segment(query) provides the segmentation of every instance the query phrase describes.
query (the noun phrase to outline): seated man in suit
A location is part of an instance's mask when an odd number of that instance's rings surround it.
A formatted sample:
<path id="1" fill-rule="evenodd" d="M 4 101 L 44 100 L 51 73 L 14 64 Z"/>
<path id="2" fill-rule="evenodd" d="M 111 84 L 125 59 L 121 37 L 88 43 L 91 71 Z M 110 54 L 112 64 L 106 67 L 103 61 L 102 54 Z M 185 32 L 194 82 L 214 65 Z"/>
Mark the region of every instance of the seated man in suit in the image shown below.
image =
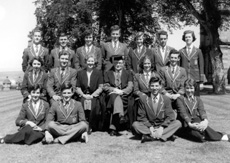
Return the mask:
<path id="1" fill-rule="evenodd" d="M 49 75 L 49 77 L 47 83 L 47 91 L 51 99 L 51 103 L 55 101 L 59 101 L 61 98 L 61 85 L 65 82 L 69 82 L 72 84 L 74 92 L 75 92 L 76 86 L 76 79 L 77 71 L 74 69 L 70 67 L 68 67 L 68 65 L 70 54 L 69 55 L 68 51 L 62 51 L 60 52 L 59 53 L 59 58 L 60 66 L 57 67 L 52 69 Z"/>
<path id="2" fill-rule="evenodd" d="M 67 142 L 74 141 L 81 139 L 83 139 L 87 144 L 88 140 L 88 134 L 87 136 L 88 125 L 85 119 L 85 116 L 83 108 L 81 103 L 76 101 L 72 99 L 71 98 L 74 92 L 73 93 L 73 88 L 71 84 L 67 82 L 63 84 L 61 88 L 62 100 L 53 103 L 48 114 L 47 119 L 45 135 L 45 140 L 43 140 L 44 145 L 45 144 L 56 143 L 66 144 Z"/>
<path id="3" fill-rule="evenodd" d="M 42 31 L 38 30 L 40 29 L 36 29 L 33 31 L 32 42 L 25 50 L 24 49 L 22 60 L 23 58 L 22 67 L 23 72 L 24 72 L 30 68 L 29 62 L 35 57 L 41 57 L 44 63 L 42 67 L 46 72 L 49 70 L 49 53 L 47 48 L 45 48 L 41 45 L 42 35 Z"/>
<path id="4" fill-rule="evenodd" d="M 176 109 L 175 101 L 180 95 L 184 95 L 184 82 L 187 78 L 186 71 L 184 68 L 180 67 L 177 65 L 180 59 L 180 52 L 177 52 L 179 51 L 172 49 L 169 54 L 169 58 L 170 64 L 167 66 L 161 68 L 160 71 L 160 75 L 163 80 L 163 83 L 164 87 L 162 91 L 162 93 L 169 97 L 172 101 L 173 110 L 174 109 Z"/>
<path id="5" fill-rule="evenodd" d="M 207 115 L 202 101 L 200 97 L 196 96 L 195 95 L 195 88 L 196 80 L 190 78 L 185 81 L 185 96 L 182 96 L 177 99 L 177 103 L 179 108 L 179 113 L 182 117 L 183 131 L 185 137 L 195 141 L 203 142 L 208 141 L 230 141 L 228 135 L 223 133 L 217 132 L 212 129 L 208 125 Z"/>
<path id="6" fill-rule="evenodd" d="M 114 65 L 110 71 L 105 72 L 104 81 L 104 89 L 107 91 L 108 95 L 108 99 L 107 108 L 112 109 L 111 114 L 112 112 L 111 119 L 109 128 L 110 130 L 110 135 L 113 136 L 117 135 L 120 125 L 126 121 L 125 116 L 128 114 L 126 114 L 128 106 L 128 99 L 133 89 L 133 78 L 130 71 L 126 70 L 123 68 L 125 63 L 124 60 L 123 56 L 119 55 L 116 55 L 111 57 L 111 61 Z M 130 118 L 131 113 L 130 115 L 128 111 L 129 117 Z"/>
<path id="7" fill-rule="evenodd" d="M 176 138 L 172 135 L 181 127 L 181 125 L 180 121 L 176 120 L 176 118 L 171 106 L 171 102 L 169 98 L 166 96 L 159 94 L 159 92 L 162 86 L 161 85 L 161 81 L 159 77 L 152 77 L 149 82 L 149 87 L 151 91 L 150 95 L 145 95 L 145 94 L 141 97 L 140 98 L 140 104 L 141 104 L 138 110 L 137 120 L 133 124 L 134 133 L 138 136 L 142 136 L 142 140 L 141 142 L 156 140 L 158 139 L 162 141 L 173 140 Z"/>
<path id="8" fill-rule="evenodd" d="M 69 63 L 68 63 L 70 67 L 74 68 L 74 59 L 73 59 L 75 55 L 75 52 L 68 47 L 68 37 L 66 33 L 61 33 L 59 36 L 59 46 L 53 49 L 52 50 L 50 56 L 50 62 L 49 64 L 50 68 L 55 68 L 60 66 L 59 59 L 59 53 L 62 51 L 67 51 L 69 54 Z"/>

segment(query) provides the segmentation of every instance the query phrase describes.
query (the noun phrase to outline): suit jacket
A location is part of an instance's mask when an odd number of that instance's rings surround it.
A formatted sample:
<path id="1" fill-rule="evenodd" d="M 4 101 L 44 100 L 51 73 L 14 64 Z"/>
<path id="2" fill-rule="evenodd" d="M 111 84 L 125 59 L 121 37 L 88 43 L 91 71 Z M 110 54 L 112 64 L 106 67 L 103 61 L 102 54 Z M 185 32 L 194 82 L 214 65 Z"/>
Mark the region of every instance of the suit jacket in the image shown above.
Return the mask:
<path id="1" fill-rule="evenodd" d="M 193 47 L 193 48 L 190 55 L 187 54 L 186 47 L 184 47 L 184 48 L 180 50 L 181 54 L 181 67 L 185 68 L 188 76 L 188 78 L 192 78 L 198 82 L 205 82 L 206 80 L 206 78 L 204 74 L 204 63 L 203 56 L 201 50 L 195 47 Z"/>
<path id="2" fill-rule="evenodd" d="M 172 49 L 175 49 L 169 46 L 166 46 L 166 50 L 164 59 L 163 61 L 162 55 L 160 50 L 160 46 L 159 45 L 154 48 L 153 49 L 153 55 L 155 64 L 155 68 L 157 72 L 159 72 L 161 67 L 162 67 L 166 66 L 169 62 L 169 57 L 168 59 L 169 53 Z"/>
<path id="3" fill-rule="evenodd" d="M 104 61 L 103 62 L 103 70 L 106 71 L 110 70 L 113 66 L 113 65 L 110 61 L 110 57 L 114 55 L 122 55 L 126 58 L 124 59 L 127 60 L 128 53 L 128 49 L 126 45 L 126 44 L 119 42 L 118 48 L 115 50 L 112 45 L 112 42 L 106 42 L 108 43 L 103 43 L 102 46 L 102 57 Z"/>
<path id="4" fill-rule="evenodd" d="M 23 96 L 24 100 L 25 99 L 29 96 L 29 89 L 33 86 L 37 84 L 40 85 L 41 88 L 43 88 L 42 93 L 40 97 L 44 100 L 48 100 L 46 98 L 47 93 L 46 88 L 47 81 L 48 79 L 48 75 L 44 72 L 46 71 L 40 71 L 38 75 L 38 76 L 34 82 L 33 77 L 33 73 L 32 68 L 30 71 L 26 71 L 24 75 L 22 83 L 21 92 Z"/>
<path id="5" fill-rule="evenodd" d="M 22 69 L 24 73 L 30 66 L 28 65 L 31 59 L 35 57 L 36 57 L 35 48 L 34 50 L 33 45 L 31 45 L 31 46 L 25 49 L 24 50 L 22 58 L 23 60 L 22 65 Z M 45 71 L 48 71 L 49 69 L 49 53 L 48 49 L 41 46 L 39 50 L 38 55 L 39 56 L 43 59 L 44 65 L 43 67 Z"/>
<path id="6" fill-rule="evenodd" d="M 59 61 L 59 54 L 60 48 L 58 47 L 59 48 L 55 48 L 51 51 L 50 58 L 50 69 L 55 68 L 60 66 Z M 75 56 L 75 52 L 69 48 L 67 48 L 68 52 L 70 53 L 69 64 L 70 67 L 74 68 L 74 61 L 73 57 Z"/>
<path id="7" fill-rule="evenodd" d="M 136 75 L 135 73 L 134 80 L 134 94 L 138 96 L 142 95 L 143 93 L 147 94 L 145 93 L 149 93 L 149 82 L 148 84 L 143 73 L 137 73 Z M 149 78 L 154 77 L 160 77 L 157 72 L 153 71 L 151 73 L 151 77 Z"/>
<path id="8" fill-rule="evenodd" d="M 135 73 L 139 73 L 140 71 L 140 66 L 139 68 L 141 58 L 147 55 L 150 57 L 154 57 L 152 55 L 152 50 L 147 48 L 144 45 L 140 53 L 138 53 L 137 48 L 133 50 L 133 49 L 130 48 L 128 55 L 128 69 L 134 72 Z M 151 64 L 154 65 L 154 63 Z"/>
<path id="9" fill-rule="evenodd" d="M 50 73 L 48 78 L 47 85 L 47 90 L 50 97 L 52 98 L 53 95 L 61 95 L 61 88 L 62 84 L 66 82 L 70 82 L 72 84 L 74 92 L 75 92 L 76 85 L 76 81 L 77 71 L 74 69 L 70 67 L 68 67 L 64 76 L 64 80 L 62 82 L 60 71 L 60 67 L 56 67 L 58 68 L 53 68 Z"/>
<path id="10" fill-rule="evenodd" d="M 31 121 L 35 123 L 35 124 L 43 129 L 45 129 L 46 118 L 48 114 L 49 110 L 49 104 L 46 102 L 42 100 L 40 100 L 40 104 L 39 109 L 37 115 L 33 107 L 32 102 L 33 101 L 28 101 L 22 105 L 22 107 L 18 116 L 16 120 L 16 126 L 20 126 L 21 127 L 25 126 L 25 125 L 27 121 Z"/>
<path id="11" fill-rule="evenodd" d="M 184 83 L 187 78 L 186 70 L 184 68 L 177 66 L 174 77 L 173 77 L 170 66 L 165 66 L 160 69 L 160 75 L 163 81 L 164 88 L 162 92 L 162 93 L 166 94 L 165 93 L 179 94 L 183 95 L 185 92 L 184 87 Z"/>
<path id="12" fill-rule="evenodd" d="M 132 92 L 133 88 L 133 78 L 131 72 L 128 70 L 123 69 L 121 75 L 121 88 L 124 92 L 124 93 L 128 95 L 129 94 Z M 106 72 L 105 71 L 104 80 L 104 84 L 105 82 L 104 86 L 105 90 L 109 92 L 112 92 L 115 87 L 116 89 L 115 80 L 114 69 L 112 69 L 110 70 Z"/>
<path id="13" fill-rule="evenodd" d="M 93 94 L 93 95 L 97 96 L 102 92 L 102 88 L 100 87 L 99 86 L 103 84 L 103 76 L 101 71 L 96 69 L 94 69 L 90 77 L 90 86 L 88 86 L 88 80 L 87 73 L 86 69 L 82 69 L 84 70 L 79 71 L 77 77 L 77 86 L 76 84 L 77 89 L 77 93 L 82 96 L 84 93 L 85 95 L 88 90 L 89 94 Z"/>
<path id="14" fill-rule="evenodd" d="M 53 121 L 58 122 L 61 124 L 68 124 L 66 125 L 76 124 L 82 121 L 86 121 L 84 111 L 81 103 L 76 101 L 72 99 L 71 99 L 69 103 L 68 109 L 66 110 L 64 106 L 62 101 L 56 102 L 53 103 L 48 114 L 47 118 L 46 129 L 48 128 L 48 125 L 50 121 Z"/>
<path id="15" fill-rule="evenodd" d="M 78 72 L 79 71 L 87 67 L 86 62 L 85 60 L 86 56 L 94 56 L 94 58 L 96 58 L 98 63 L 97 64 L 96 68 L 100 70 L 101 70 L 102 62 L 102 58 L 101 49 L 93 45 L 90 51 L 86 53 L 86 51 L 85 46 L 80 47 L 78 48 L 75 56 L 74 57 L 74 64 L 75 70 L 76 68 Z"/>
<path id="16" fill-rule="evenodd" d="M 142 95 L 140 99 L 140 105 L 138 111 L 137 119 L 138 121 L 143 123 L 145 126 L 149 127 L 153 126 L 154 127 L 159 127 L 161 126 L 165 128 L 166 127 L 174 120 L 176 119 L 174 112 L 172 109 L 171 105 L 171 101 L 167 96 L 161 95 L 160 96 L 156 112 L 154 111 L 153 106 L 152 99 L 151 95 Z"/>
<path id="17" fill-rule="evenodd" d="M 194 101 L 192 102 L 189 101 L 187 97 L 179 96 L 181 97 L 177 98 L 177 104 L 179 112 L 180 115 L 182 119 L 186 122 L 185 125 L 185 127 L 188 123 L 193 121 L 193 119 L 201 118 L 200 119 L 202 120 L 207 119 L 207 115 L 205 109 L 204 111 L 204 106 L 202 101 L 200 97 L 194 96 Z"/>

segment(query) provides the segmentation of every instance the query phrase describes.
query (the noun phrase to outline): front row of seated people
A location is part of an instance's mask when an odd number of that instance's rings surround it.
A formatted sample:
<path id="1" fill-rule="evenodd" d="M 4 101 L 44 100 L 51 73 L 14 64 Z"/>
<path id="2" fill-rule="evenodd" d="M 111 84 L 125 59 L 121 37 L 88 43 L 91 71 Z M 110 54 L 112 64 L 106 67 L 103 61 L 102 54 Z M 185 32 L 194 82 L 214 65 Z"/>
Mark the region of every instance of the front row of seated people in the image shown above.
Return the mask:
<path id="1" fill-rule="evenodd" d="M 103 87 L 102 73 L 94 68 L 96 60 L 93 56 L 86 59 L 87 68 L 80 71 L 76 79 L 76 71 L 68 67 L 68 54 L 64 53 L 60 53 L 59 58 L 60 62 L 60 66 L 53 69 L 49 75 L 48 81 L 44 80 L 43 84 L 34 81 L 38 80 L 36 74 L 42 74 L 42 69 L 37 68 L 43 63 L 35 58 L 31 64 L 32 68 L 24 78 L 27 84 L 23 90 L 25 99 L 15 125 L 20 126 L 19 130 L 16 134 L 7 135 L 0 139 L 0 143 L 31 144 L 36 143 L 42 140 L 43 144 L 58 143 L 64 144 L 71 141 L 82 140 L 88 142 L 88 132 L 95 129 L 96 131 L 94 118 L 100 115 L 101 108 L 98 108 L 99 103 L 98 99 L 103 88 L 107 94 L 106 101 L 107 99 L 106 107 L 110 112 L 109 132 L 111 136 L 117 135 L 122 124 L 131 118 L 134 111 L 137 115 L 133 118 L 132 129 L 134 134 L 141 137 L 141 142 L 156 140 L 166 141 L 175 139 L 174 135 L 178 129 L 182 127 L 184 135 L 195 140 L 202 142 L 209 140 L 214 141 L 222 140 L 229 141 L 228 135 L 217 132 L 208 127 L 208 122 L 202 100 L 198 97 L 193 95 L 196 82 L 192 79 L 187 79 L 183 69 L 175 64 L 179 59 L 179 54 L 175 51 L 170 52 L 170 66 L 162 68 L 163 72 L 159 75 L 151 69 L 152 65 L 151 59 L 147 56 L 142 59 L 140 64 L 143 72 L 134 76 L 134 85 L 133 82 L 133 77 L 130 71 L 124 69 L 124 59 L 120 56 L 110 57 L 113 64 L 113 69 L 104 73 L 104 85 Z M 134 86 L 134 94 L 138 96 L 137 112 L 132 110 L 132 106 L 128 108 L 129 97 L 132 96 L 133 84 Z M 51 98 L 50 100 L 51 108 L 49 108 L 49 104 L 42 99 L 44 86 L 47 86 L 47 91 Z M 75 101 L 72 97 L 76 91 L 79 96 L 80 102 Z M 176 103 L 176 108 L 172 108 L 171 102 Z M 175 118 L 179 116 L 180 122 Z M 85 112 L 87 116 L 85 119 Z"/>

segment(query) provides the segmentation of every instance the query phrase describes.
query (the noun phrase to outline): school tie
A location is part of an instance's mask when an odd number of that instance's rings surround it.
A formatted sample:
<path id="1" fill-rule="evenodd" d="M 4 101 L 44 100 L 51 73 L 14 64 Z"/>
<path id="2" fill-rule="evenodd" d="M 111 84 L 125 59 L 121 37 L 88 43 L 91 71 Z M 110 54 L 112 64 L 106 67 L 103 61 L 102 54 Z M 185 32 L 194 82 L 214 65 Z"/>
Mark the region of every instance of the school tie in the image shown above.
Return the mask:
<path id="1" fill-rule="evenodd" d="M 191 47 L 188 47 L 188 55 L 190 55 L 191 51 Z"/>
<path id="2" fill-rule="evenodd" d="M 141 51 L 141 48 L 139 46 L 138 48 L 138 53 L 142 52 Z"/>
<path id="3" fill-rule="evenodd" d="M 175 67 L 172 67 L 172 74 L 174 77 L 175 71 Z"/>
<path id="4" fill-rule="evenodd" d="M 64 77 L 65 69 L 61 69 L 61 80 L 63 83 Z"/>
<path id="5" fill-rule="evenodd" d="M 149 76 L 150 78 L 149 73 L 146 73 L 145 77 L 147 85 L 149 82 Z"/>
<path id="6" fill-rule="evenodd" d="M 120 71 L 118 72 L 116 72 L 116 78 L 115 85 L 118 87 L 120 87 L 121 82 L 120 75 Z"/>
<path id="7" fill-rule="evenodd" d="M 38 45 L 35 45 L 35 52 L 37 55 L 38 51 Z"/>
<path id="8" fill-rule="evenodd" d="M 86 47 L 86 53 L 90 52 L 89 51 L 89 47 L 87 45 Z"/>
<path id="9" fill-rule="evenodd" d="M 35 82 L 37 78 L 38 74 L 38 72 L 36 71 L 34 72 L 33 81 Z"/>

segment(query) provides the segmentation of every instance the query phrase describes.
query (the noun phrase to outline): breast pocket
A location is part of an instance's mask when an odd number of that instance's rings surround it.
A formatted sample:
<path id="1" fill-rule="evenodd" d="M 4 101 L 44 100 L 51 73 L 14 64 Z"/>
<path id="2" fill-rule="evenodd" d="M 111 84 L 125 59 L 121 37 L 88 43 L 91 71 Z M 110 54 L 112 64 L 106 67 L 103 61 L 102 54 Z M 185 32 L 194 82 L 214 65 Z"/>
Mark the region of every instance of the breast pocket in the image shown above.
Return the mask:
<path id="1" fill-rule="evenodd" d="M 196 56 L 197 57 L 193 57 L 193 64 L 196 66 L 198 66 L 198 57 Z"/>

